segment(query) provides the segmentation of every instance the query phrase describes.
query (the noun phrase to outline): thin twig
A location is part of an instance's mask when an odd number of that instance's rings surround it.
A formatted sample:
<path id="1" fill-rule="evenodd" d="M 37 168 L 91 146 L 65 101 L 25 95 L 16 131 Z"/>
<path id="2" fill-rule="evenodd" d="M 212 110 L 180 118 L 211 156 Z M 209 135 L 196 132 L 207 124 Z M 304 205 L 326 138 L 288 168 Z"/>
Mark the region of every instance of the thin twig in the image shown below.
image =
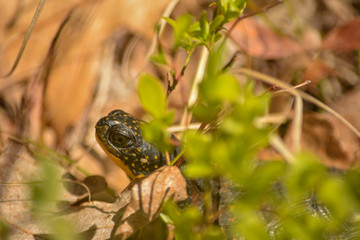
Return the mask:
<path id="1" fill-rule="evenodd" d="M 194 50 L 193 48 L 188 54 L 186 58 L 185 62 L 181 70 L 179 75 L 176 78 L 175 73 L 176 72 L 171 72 L 172 79 L 172 83 L 171 85 L 169 79 L 168 82 L 167 96 L 169 96 L 171 92 L 175 89 L 178 83 L 180 82 L 184 75 L 189 63 L 191 57 Z"/>
<path id="2" fill-rule="evenodd" d="M 236 51 L 230 60 L 222 69 L 223 72 L 225 72 L 231 68 L 237 59 L 239 54 L 243 51 L 239 50 L 237 51 Z"/>
<path id="3" fill-rule="evenodd" d="M 149 59 L 151 55 L 155 52 L 156 47 L 158 43 L 158 41 L 163 32 L 167 22 L 162 18 L 159 23 L 159 29 L 156 35 L 153 39 L 150 47 L 148 52 L 146 56 L 146 59 Z M 170 17 L 170 15 L 173 11 L 179 0 L 172 0 L 168 5 L 164 12 L 162 16 L 165 17 Z"/>
<path id="4" fill-rule="evenodd" d="M 203 78 L 205 74 L 205 70 L 209 55 L 209 53 L 208 49 L 204 46 L 202 46 L 201 56 L 200 57 L 197 69 L 192 85 L 188 101 L 187 107 L 184 108 L 184 111 L 181 120 L 181 125 L 185 127 L 189 126 L 189 125 L 191 121 L 191 113 L 188 112 L 188 109 L 195 104 L 196 101 L 198 96 L 198 86 L 203 79 Z"/>
<path id="5" fill-rule="evenodd" d="M 193 81 L 192 86 L 189 97 L 188 103 L 188 107 L 189 107 L 193 106 L 197 99 L 198 95 L 198 86 L 203 79 L 203 78 L 205 74 L 205 70 L 209 54 L 209 53 L 208 49 L 204 46 L 202 46 L 202 50 L 200 59 L 196 74 Z"/>
<path id="6" fill-rule="evenodd" d="M 308 80 L 302 83 L 291 87 L 292 89 L 296 89 L 309 85 L 311 82 L 311 80 Z M 284 89 L 280 90 L 273 92 L 273 94 L 278 94 L 286 92 L 288 92 L 288 89 Z"/>
<path id="7" fill-rule="evenodd" d="M 194 129 L 192 130 L 199 129 L 201 125 L 201 123 L 191 123 L 193 124 L 189 124 L 187 127 L 181 126 L 183 125 L 172 126 L 166 129 L 168 130 L 168 131 L 172 133 L 177 132 L 183 132 L 189 129 Z"/>

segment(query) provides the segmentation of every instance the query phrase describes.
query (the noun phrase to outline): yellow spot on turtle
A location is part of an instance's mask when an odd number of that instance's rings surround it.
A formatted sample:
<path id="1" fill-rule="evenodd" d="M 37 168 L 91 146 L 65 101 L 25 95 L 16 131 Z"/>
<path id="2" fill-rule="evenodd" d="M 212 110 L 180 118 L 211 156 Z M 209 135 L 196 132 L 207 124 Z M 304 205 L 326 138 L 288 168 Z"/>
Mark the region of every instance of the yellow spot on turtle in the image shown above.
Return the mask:
<path id="1" fill-rule="evenodd" d="M 155 165 L 154 168 L 157 169 L 158 167 L 158 165 Z"/>
<path id="2" fill-rule="evenodd" d="M 149 170 L 149 168 L 146 168 L 147 173 Z"/>
<path id="3" fill-rule="evenodd" d="M 138 148 L 135 149 L 140 153 L 142 151 Z"/>
<path id="4" fill-rule="evenodd" d="M 149 159 L 149 156 L 147 155 L 144 157 L 147 159 Z"/>
<path id="5" fill-rule="evenodd" d="M 130 164 L 132 165 L 130 166 L 135 167 L 135 164 L 133 163 Z"/>
<path id="6" fill-rule="evenodd" d="M 154 157 L 156 161 L 158 158 L 158 156 L 156 155 Z"/>
<path id="7" fill-rule="evenodd" d="M 116 120 L 114 122 L 115 124 L 119 124 L 120 122 Z"/>
<path id="8" fill-rule="evenodd" d="M 124 156 L 124 159 L 126 160 L 130 159 L 126 156 Z"/>
<path id="9" fill-rule="evenodd" d="M 137 130 L 137 127 L 134 127 L 135 130 Z"/>
<path id="10" fill-rule="evenodd" d="M 142 158 L 140 160 L 142 164 L 148 163 L 148 159 Z"/>
<path id="11" fill-rule="evenodd" d="M 136 157 L 136 154 L 134 153 L 132 153 L 132 156 Z"/>

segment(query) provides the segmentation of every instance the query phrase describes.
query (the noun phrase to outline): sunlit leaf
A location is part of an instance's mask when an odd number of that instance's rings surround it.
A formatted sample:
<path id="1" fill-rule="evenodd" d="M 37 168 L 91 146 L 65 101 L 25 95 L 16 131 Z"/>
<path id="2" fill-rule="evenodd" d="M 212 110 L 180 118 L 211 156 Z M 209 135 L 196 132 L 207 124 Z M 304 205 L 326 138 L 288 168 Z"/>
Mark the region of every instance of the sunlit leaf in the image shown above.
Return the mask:
<path id="1" fill-rule="evenodd" d="M 148 74 L 145 74 L 140 77 L 138 87 L 138 94 L 142 105 L 146 111 L 150 113 L 153 117 L 158 118 L 165 116 L 167 103 L 166 100 L 166 96 L 165 91 L 160 83 L 158 79 Z"/>
<path id="2" fill-rule="evenodd" d="M 237 99 L 239 95 L 240 91 L 240 87 L 237 80 L 233 75 L 227 74 L 223 74 L 213 79 L 209 79 L 201 83 L 200 87 L 200 91 L 206 99 L 210 100 L 211 101 L 233 101 Z"/>
<path id="3" fill-rule="evenodd" d="M 202 35 L 203 40 L 206 40 L 209 34 L 209 24 L 207 20 L 207 15 L 205 10 L 204 13 L 203 11 L 200 17 L 200 27 Z"/>
<path id="4" fill-rule="evenodd" d="M 189 28 L 193 21 L 193 16 L 189 14 L 185 14 L 178 17 L 175 22 L 173 19 L 172 19 L 164 17 L 165 20 L 173 27 L 174 31 L 174 41 L 173 48 L 175 49 L 182 45 L 184 48 L 188 47 L 190 43 L 189 42 L 186 35 Z"/>

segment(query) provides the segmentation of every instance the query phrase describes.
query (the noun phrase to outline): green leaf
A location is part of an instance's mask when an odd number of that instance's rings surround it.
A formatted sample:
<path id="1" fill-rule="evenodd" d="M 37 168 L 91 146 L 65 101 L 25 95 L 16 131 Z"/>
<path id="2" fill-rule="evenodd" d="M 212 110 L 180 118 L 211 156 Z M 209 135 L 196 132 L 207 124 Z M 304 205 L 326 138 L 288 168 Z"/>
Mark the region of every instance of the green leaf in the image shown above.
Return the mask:
<path id="1" fill-rule="evenodd" d="M 291 167 L 288 172 L 287 179 L 286 183 L 288 184 L 289 193 L 289 197 L 293 199 L 303 198 L 305 196 L 310 193 L 319 186 L 326 177 L 325 173 L 325 169 L 323 165 L 321 165 L 317 158 L 313 155 L 302 153 L 297 156 L 295 164 L 291 165 Z"/>
<path id="2" fill-rule="evenodd" d="M 340 222 L 342 222 L 349 217 L 354 210 L 357 204 L 358 200 L 354 198 L 354 196 L 345 182 L 338 178 L 330 177 L 324 181 L 323 185 L 319 188 L 319 197 L 330 210 L 334 217 Z M 333 194 L 336 193 L 336 195 Z"/>
<path id="3" fill-rule="evenodd" d="M 154 54 L 150 56 L 150 60 L 154 62 L 155 63 L 162 65 L 166 65 L 167 63 L 165 58 L 164 55 L 163 55 L 159 53 L 155 54 Z"/>
<path id="4" fill-rule="evenodd" d="M 158 64 L 165 65 L 167 64 L 167 61 L 166 60 L 164 51 L 161 45 L 159 44 L 157 53 L 152 55 L 150 58 L 150 60 Z"/>
<path id="5" fill-rule="evenodd" d="M 217 4 L 219 7 L 219 12 L 223 15 L 225 16 L 225 22 L 228 22 L 240 16 L 242 13 L 246 5 L 246 0 L 218 0 L 217 3 Z"/>
<path id="6" fill-rule="evenodd" d="M 200 90 L 203 96 L 210 101 L 235 101 L 238 97 L 240 92 L 240 88 L 239 84 L 237 80 L 233 75 L 227 74 L 223 74 L 213 79 L 209 79 L 202 82 L 200 86 Z"/>
<path id="7" fill-rule="evenodd" d="M 59 219 L 51 221 L 50 226 L 54 234 L 53 234 L 51 239 L 58 240 L 79 240 L 81 239 L 79 235 L 77 235 L 75 230 L 74 223 L 70 223 L 72 222 L 65 220 L 67 219 Z"/>
<path id="8" fill-rule="evenodd" d="M 173 48 L 175 49 L 179 47 L 179 46 L 183 46 L 186 50 L 188 48 L 192 45 L 189 41 L 188 37 L 186 36 L 193 21 L 193 16 L 189 14 L 186 14 L 182 15 L 175 21 L 169 18 L 163 18 L 173 27 L 174 31 L 174 41 Z"/>
<path id="9" fill-rule="evenodd" d="M 173 147 L 170 142 L 171 134 L 167 131 L 167 127 L 171 124 L 173 119 L 173 115 L 171 111 L 170 113 L 160 119 L 155 119 L 141 126 L 141 130 L 145 139 L 152 143 L 154 143 L 160 151 L 164 152 L 164 151 L 173 149 Z"/>
<path id="10" fill-rule="evenodd" d="M 210 33 L 214 33 L 217 29 L 218 28 L 221 26 L 224 20 L 224 16 L 223 15 L 220 15 L 216 16 L 214 20 L 210 23 Z"/>
<path id="11" fill-rule="evenodd" d="M 207 20 L 207 15 L 206 11 L 203 11 L 200 17 L 200 27 L 202 35 L 202 37 L 204 41 L 208 38 L 209 32 L 209 24 Z"/>
<path id="12" fill-rule="evenodd" d="M 176 27 L 176 21 L 168 17 L 162 17 L 164 20 L 174 28 Z"/>
<path id="13" fill-rule="evenodd" d="M 165 90 L 163 88 L 158 79 L 148 74 L 143 74 L 140 78 L 138 85 L 138 93 L 141 103 L 145 110 L 155 118 L 163 118 L 166 114 L 166 108 L 167 106 Z"/>
<path id="14" fill-rule="evenodd" d="M 215 176 L 215 172 L 213 168 L 209 164 L 197 162 L 185 167 L 184 172 L 185 176 L 187 176 L 191 178 L 200 178 L 209 177 L 213 177 Z"/>

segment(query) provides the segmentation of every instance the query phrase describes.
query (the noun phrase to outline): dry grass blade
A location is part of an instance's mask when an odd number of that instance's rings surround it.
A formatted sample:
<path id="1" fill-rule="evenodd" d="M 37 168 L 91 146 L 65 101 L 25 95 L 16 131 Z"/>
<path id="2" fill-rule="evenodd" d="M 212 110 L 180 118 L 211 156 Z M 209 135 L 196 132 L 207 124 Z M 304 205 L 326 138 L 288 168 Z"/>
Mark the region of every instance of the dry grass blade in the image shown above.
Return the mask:
<path id="1" fill-rule="evenodd" d="M 279 135 L 275 134 L 271 136 L 269 140 L 272 147 L 278 151 L 284 158 L 287 162 L 292 163 L 296 162 L 295 161 L 295 159 L 291 152 L 288 149 L 285 144 L 281 139 Z"/>
<path id="2" fill-rule="evenodd" d="M 316 105 L 331 114 L 335 117 L 350 129 L 356 136 L 360 138 L 360 131 L 355 128 L 352 124 L 339 114 L 331 108 L 317 99 L 303 92 L 296 89 L 292 88 L 292 86 L 286 83 L 274 78 L 264 74 L 251 70 L 243 68 L 239 68 L 234 70 L 234 72 L 240 74 L 244 74 L 252 77 L 257 78 L 269 84 L 277 86 L 283 89 L 287 89 L 289 93 L 295 96 L 297 95 L 301 96 L 302 99 L 312 103 Z"/>
<path id="3" fill-rule="evenodd" d="M 300 95 L 295 95 L 295 115 L 293 125 L 293 129 L 294 133 L 293 134 L 294 148 L 295 152 L 297 152 L 301 150 L 301 141 L 302 129 L 303 109 L 303 103 L 302 99 Z"/>
<path id="4" fill-rule="evenodd" d="M 208 49 L 204 46 L 203 45 L 200 58 L 196 73 L 196 74 L 192 83 L 191 89 L 188 100 L 188 108 L 192 106 L 196 101 L 198 96 L 198 86 L 203 79 L 205 72 L 205 70 L 209 55 L 209 53 Z M 192 114 L 188 113 L 187 108 L 185 108 L 180 125 L 185 127 L 189 126 L 190 122 L 191 122 L 191 115 Z"/>
<path id="5" fill-rule="evenodd" d="M 155 52 L 158 41 L 163 32 L 167 22 L 163 19 L 161 19 L 159 23 L 159 28 L 158 33 L 154 36 L 150 46 L 149 49 L 149 50 L 146 56 L 146 59 L 149 59 L 151 55 Z M 170 16 L 174 9 L 177 4 L 178 4 L 179 0 L 172 0 L 168 5 L 163 14 L 163 17 L 170 17 Z"/>
<path id="6" fill-rule="evenodd" d="M 46 2 L 46 0 L 40 0 L 40 1 L 34 15 L 32 20 L 27 31 L 23 41 L 17 55 L 13 65 L 12 66 L 8 73 L 4 74 L 5 75 L 1 74 L 0 77 L 5 78 L 10 76 L 14 72 L 18 65 L 20 61 L 26 46 L 28 41 L 30 38 L 33 30 L 36 24 L 44 5 Z"/>

